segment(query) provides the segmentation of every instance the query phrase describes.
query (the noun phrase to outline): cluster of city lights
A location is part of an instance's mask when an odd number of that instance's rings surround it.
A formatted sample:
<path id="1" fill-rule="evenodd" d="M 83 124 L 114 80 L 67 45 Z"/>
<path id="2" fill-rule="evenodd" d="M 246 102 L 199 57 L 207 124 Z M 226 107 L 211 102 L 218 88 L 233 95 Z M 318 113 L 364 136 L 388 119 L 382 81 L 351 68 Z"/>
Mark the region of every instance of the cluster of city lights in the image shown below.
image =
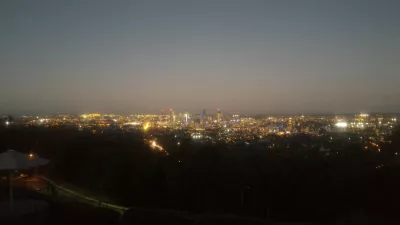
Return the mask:
<path id="1" fill-rule="evenodd" d="M 198 139 L 202 138 L 202 135 L 200 134 L 193 134 L 192 138 L 193 136 L 193 139 Z"/>

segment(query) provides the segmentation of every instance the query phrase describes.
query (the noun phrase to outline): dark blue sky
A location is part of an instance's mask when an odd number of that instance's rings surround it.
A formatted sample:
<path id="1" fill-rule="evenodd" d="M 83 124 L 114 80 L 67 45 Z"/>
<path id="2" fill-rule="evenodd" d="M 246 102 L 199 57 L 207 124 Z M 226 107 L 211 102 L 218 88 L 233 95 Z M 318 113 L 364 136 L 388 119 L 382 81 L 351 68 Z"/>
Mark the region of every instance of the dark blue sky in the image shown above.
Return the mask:
<path id="1" fill-rule="evenodd" d="M 400 112 L 400 1 L 370 0 L 295 0 L 291 1 L 281 0 L 272 1 L 264 0 L 203 0 L 199 1 L 183 0 L 104 1 L 96 0 L 34 1 L 2 0 L 0 4 L 0 75 L 0 113 L 41 113 L 61 111 L 66 112 L 154 112 L 171 108 L 180 111 L 199 112 L 204 108 L 211 112 L 217 108 L 227 112 L 237 111 L 245 113 L 329 113 L 369 111 Z"/>

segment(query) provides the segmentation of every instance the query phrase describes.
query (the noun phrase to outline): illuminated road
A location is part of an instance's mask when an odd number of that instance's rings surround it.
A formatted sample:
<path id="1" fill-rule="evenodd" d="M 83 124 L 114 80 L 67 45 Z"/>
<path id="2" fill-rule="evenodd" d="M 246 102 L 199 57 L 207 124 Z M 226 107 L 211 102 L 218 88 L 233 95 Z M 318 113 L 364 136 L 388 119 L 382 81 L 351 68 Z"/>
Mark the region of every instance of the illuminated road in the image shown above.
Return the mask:
<path id="1" fill-rule="evenodd" d="M 145 142 L 154 150 L 158 150 L 158 151 L 166 153 L 168 156 L 168 152 L 160 145 L 154 140 L 151 140 L 145 139 Z"/>

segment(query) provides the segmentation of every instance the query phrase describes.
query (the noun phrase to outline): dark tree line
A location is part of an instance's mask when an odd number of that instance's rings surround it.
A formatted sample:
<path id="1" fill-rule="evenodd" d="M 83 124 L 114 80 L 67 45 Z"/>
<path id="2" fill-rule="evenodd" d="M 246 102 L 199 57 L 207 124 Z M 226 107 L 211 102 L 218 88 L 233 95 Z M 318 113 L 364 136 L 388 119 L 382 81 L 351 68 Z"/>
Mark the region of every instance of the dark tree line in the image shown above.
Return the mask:
<path id="1" fill-rule="evenodd" d="M 391 145 L 383 145 L 381 153 L 363 150 L 362 146 L 354 145 L 329 156 L 319 153 L 318 150 L 298 151 L 296 145 L 290 148 L 272 149 L 264 149 L 233 147 L 222 144 L 198 146 L 187 140 L 180 140 L 181 144 L 177 147 L 176 140 L 172 135 L 160 138 L 160 143 L 169 151 L 169 155 L 152 150 L 144 141 L 142 133 L 105 132 L 101 134 L 95 134 L 66 129 L 10 128 L 0 130 L 0 149 L 12 148 L 22 151 L 33 150 L 42 156 L 53 160 L 48 170 L 53 179 L 71 183 L 117 204 L 139 207 L 173 209 L 203 213 L 231 213 L 279 220 L 308 221 L 336 220 L 344 215 L 358 212 L 388 219 L 396 219 L 398 206 L 400 199 L 400 174 L 399 159 L 394 155 L 400 145 L 400 132 L 394 132 Z M 376 165 L 384 165 L 378 169 Z"/>

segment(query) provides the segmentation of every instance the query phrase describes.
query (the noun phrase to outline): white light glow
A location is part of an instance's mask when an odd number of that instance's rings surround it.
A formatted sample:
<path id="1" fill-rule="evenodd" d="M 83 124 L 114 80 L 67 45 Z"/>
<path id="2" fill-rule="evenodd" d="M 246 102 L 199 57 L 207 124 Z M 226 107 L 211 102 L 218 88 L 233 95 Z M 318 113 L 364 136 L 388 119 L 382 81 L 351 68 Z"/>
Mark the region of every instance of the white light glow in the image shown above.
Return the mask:
<path id="1" fill-rule="evenodd" d="M 345 122 L 339 122 L 334 125 L 341 128 L 345 128 L 349 125 Z"/>

